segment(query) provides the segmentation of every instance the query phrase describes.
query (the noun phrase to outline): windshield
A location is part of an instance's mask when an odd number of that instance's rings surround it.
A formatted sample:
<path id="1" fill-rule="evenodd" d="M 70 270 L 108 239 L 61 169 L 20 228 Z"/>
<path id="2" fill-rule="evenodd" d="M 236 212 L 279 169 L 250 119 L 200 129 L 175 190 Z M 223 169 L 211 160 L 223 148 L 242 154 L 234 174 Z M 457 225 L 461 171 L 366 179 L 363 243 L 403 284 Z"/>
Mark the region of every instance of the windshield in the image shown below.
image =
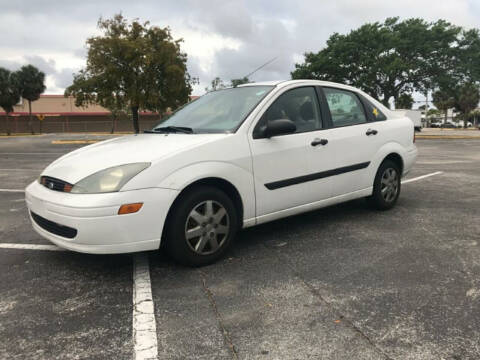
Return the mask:
<path id="1" fill-rule="evenodd" d="M 247 86 L 245 87 L 233 88 L 215 91 L 206 94 L 186 105 L 175 112 L 169 117 L 156 126 L 153 130 L 168 127 L 176 127 L 191 128 L 194 133 L 222 133 L 235 131 L 253 109 L 271 90 L 274 86 Z"/>

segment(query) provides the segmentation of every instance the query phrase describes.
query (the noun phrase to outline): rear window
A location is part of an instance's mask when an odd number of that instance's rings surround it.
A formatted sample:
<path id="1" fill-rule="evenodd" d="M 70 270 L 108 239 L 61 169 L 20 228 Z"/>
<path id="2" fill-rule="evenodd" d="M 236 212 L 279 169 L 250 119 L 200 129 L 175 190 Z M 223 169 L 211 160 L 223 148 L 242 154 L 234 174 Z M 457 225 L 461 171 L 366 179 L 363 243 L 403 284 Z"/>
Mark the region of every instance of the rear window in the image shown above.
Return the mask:
<path id="1" fill-rule="evenodd" d="M 366 108 L 367 114 L 369 114 L 374 121 L 382 121 L 387 119 L 387 117 L 375 106 L 366 99 L 363 96 L 364 103 Z"/>
<path id="2" fill-rule="evenodd" d="M 332 88 L 324 88 L 325 95 L 331 115 L 331 119 L 334 127 L 349 126 L 368 122 L 364 112 L 363 106 L 359 98 L 352 92 L 340 89 Z"/>

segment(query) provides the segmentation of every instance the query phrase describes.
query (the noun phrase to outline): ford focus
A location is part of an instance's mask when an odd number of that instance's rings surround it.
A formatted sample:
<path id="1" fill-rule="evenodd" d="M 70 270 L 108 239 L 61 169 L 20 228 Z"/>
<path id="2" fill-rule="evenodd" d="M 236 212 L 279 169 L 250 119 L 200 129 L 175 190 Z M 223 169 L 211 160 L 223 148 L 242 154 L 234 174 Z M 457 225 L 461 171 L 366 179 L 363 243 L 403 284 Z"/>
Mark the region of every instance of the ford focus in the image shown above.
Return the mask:
<path id="1" fill-rule="evenodd" d="M 291 81 L 254 83 L 208 93 L 178 110 L 154 128 L 144 133 L 111 139 L 78 149 L 61 157 L 49 165 L 34 182 L 26 188 L 26 200 L 33 227 L 40 235 L 61 247 L 75 251 L 101 254 L 134 252 L 159 249 L 161 243 L 176 261 L 186 265 L 199 266 L 212 263 L 226 253 L 240 229 L 365 196 L 371 205 L 381 210 L 393 208 L 400 194 L 401 179 L 411 168 L 418 156 L 414 140 L 414 125 L 410 119 L 391 111 L 376 100 L 358 89 L 341 84 L 311 80 Z"/>

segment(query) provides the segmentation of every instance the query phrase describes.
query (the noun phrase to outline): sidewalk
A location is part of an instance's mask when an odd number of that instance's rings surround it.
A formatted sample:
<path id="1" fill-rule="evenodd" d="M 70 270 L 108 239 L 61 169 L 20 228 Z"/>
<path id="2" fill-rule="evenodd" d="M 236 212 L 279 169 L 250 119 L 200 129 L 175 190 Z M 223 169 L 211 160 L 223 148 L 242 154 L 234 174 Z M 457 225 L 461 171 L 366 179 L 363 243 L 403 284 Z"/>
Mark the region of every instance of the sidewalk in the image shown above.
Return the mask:
<path id="1" fill-rule="evenodd" d="M 416 138 L 419 139 L 480 139 L 480 130 L 472 128 L 473 129 L 450 129 L 428 128 L 423 128 L 421 132 L 416 132 Z"/>

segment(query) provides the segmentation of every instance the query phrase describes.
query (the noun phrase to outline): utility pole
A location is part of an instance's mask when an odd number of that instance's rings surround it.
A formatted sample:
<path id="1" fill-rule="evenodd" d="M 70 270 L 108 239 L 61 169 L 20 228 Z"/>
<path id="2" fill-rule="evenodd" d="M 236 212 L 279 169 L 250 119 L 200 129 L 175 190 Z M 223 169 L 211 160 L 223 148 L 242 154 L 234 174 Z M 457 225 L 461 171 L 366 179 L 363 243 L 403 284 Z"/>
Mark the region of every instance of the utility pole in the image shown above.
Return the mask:
<path id="1" fill-rule="evenodd" d="M 428 119 L 427 115 L 428 113 L 428 88 L 425 92 L 425 126 L 426 126 L 429 124 L 427 123 Z"/>

